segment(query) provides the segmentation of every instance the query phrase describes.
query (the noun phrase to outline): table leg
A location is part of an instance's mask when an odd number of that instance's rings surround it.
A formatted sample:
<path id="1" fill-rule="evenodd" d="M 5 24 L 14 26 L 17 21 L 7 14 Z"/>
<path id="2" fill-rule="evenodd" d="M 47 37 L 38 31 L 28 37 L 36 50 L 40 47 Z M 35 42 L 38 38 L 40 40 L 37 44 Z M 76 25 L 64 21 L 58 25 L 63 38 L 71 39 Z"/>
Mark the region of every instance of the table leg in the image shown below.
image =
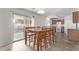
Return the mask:
<path id="1" fill-rule="evenodd" d="M 36 33 L 37 45 L 37 51 L 39 51 L 39 33 Z"/>
<path id="2" fill-rule="evenodd" d="M 25 32 L 25 44 L 27 44 L 27 32 Z"/>

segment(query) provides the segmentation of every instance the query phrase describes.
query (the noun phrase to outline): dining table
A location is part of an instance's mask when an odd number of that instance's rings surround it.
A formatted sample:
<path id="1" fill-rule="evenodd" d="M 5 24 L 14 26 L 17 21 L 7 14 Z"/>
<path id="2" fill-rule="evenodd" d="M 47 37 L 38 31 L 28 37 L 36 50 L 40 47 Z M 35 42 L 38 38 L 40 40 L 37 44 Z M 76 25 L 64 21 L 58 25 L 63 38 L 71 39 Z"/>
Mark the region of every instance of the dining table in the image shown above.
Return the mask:
<path id="1" fill-rule="evenodd" d="M 30 28 L 32 29 L 28 29 L 24 30 L 26 31 L 26 36 L 28 32 L 30 33 L 34 33 L 36 37 L 37 42 L 37 46 L 36 47 L 38 52 L 39 50 L 39 42 L 40 38 L 39 40 L 40 36 L 40 32 L 42 32 L 47 31 L 42 29 L 42 28 Z M 27 40 L 27 39 L 28 38 L 24 39 Z"/>

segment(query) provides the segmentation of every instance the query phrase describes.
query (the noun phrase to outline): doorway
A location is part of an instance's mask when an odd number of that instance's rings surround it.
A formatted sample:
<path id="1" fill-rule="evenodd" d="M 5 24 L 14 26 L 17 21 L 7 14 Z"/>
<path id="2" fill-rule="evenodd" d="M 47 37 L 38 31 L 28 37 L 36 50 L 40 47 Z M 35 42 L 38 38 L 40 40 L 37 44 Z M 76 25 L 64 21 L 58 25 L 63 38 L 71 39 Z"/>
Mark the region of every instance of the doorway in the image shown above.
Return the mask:
<path id="1" fill-rule="evenodd" d="M 61 32 L 61 22 L 57 22 L 56 25 L 56 32 Z"/>

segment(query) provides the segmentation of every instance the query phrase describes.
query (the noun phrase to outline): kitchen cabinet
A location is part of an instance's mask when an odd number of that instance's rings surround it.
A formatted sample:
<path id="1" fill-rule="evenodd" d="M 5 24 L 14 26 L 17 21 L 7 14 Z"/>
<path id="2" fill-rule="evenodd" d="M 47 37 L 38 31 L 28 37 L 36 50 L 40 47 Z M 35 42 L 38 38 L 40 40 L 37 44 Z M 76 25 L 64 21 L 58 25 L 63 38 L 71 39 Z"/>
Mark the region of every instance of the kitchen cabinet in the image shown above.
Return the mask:
<path id="1" fill-rule="evenodd" d="M 75 11 L 74 13 L 73 11 L 73 23 L 78 23 L 79 21 L 79 11 Z"/>

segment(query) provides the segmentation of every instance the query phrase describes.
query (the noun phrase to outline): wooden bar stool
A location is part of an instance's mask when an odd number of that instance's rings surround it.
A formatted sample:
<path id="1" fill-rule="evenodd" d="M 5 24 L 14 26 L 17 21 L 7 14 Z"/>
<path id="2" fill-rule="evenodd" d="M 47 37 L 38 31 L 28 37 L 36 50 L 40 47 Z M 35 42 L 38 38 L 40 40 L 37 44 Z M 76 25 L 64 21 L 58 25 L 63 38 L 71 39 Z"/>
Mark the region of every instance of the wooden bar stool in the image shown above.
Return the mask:
<path id="1" fill-rule="evenodd" d="M 35 34 L 28 31 L 28 29 L 33 28 L 34 27 L 26 27 L 25 29 L 24 27 L 25 38 L 25 42 L 26 46 L 28 43 L 30 47 L 31 40 L 32 38 L 32 41 Z"/>
<path id="2" fill-rule="evenodd" d="M 39 39 L 40 41 L 39 42 L 41 51 L 44 46 L 46 50 L 47 48 L 47 42 L 46 35 L 46 31 L 44 31 L 39 33 L 41 34 L 38 36 L 40 36 Z"/>
<path id="3" fill-rule="evenodd" d="M 46 38 L 48 41 L 50 46 L 53 42 L 54 44 L 54 30 L 50 28 L 43 28 L 43 30 L 46 30 Z"/>
<path id="4" fill-rule="evenodd" d="M 34 39 L 33 49 L 35 49 L 35 47 L 36 45 L 39 45 L 39 49 L 42 51 L 42 49 L 44 47 L 46 48 L 46 45 L 47 45 L 47 40 L 46 40 L 46 31 L 40 31 L 40 32 L 38 32 L 38 34 L 36 34 L 39 37 L 36 37 L 36 36 L 34 37 L 35 39 Z M 37 39 L 39 39 L 37 40 Z M 43 44 L 45 44 L 43 45 Z M 39 41 L 39 42 L 38 41 Z M 37 42 L 38 42 L 38 43 Z"/>
<path id="5" fill-rule="evenodd" d="M 25 42 L 26 46 L 28 43 L 30 47 L 31 41 L 33 41 L 33 38 L 35 34 L 28 31 L 26 31 L 25 34 Z"/>

